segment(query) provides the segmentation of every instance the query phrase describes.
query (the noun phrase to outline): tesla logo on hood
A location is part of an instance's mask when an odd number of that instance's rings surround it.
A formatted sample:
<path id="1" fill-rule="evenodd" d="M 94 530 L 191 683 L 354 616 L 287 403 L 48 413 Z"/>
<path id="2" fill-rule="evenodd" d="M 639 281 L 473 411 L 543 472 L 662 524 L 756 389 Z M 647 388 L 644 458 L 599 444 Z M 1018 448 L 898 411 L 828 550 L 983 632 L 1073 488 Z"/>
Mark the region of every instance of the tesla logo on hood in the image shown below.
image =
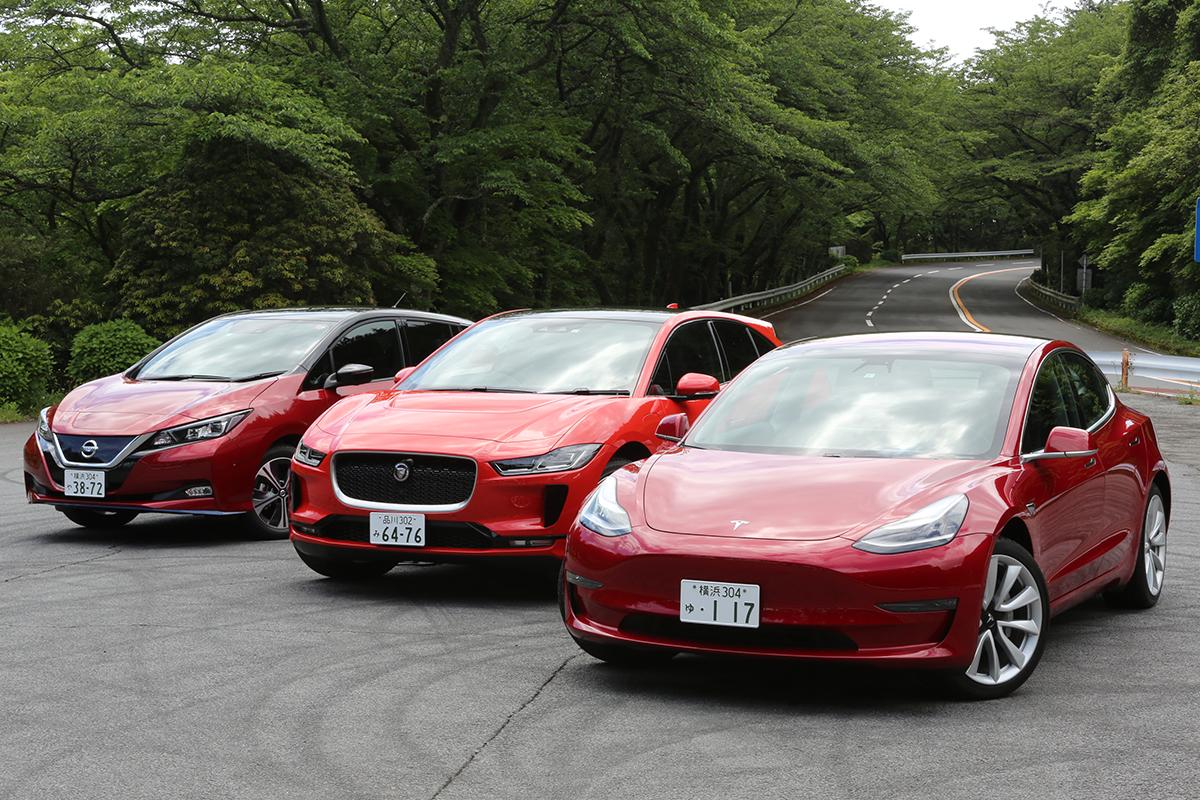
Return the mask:
<path id="1" fill-rule="evenodd" d="M 749 523 L 749 521 L 747 520 L 736 519 L 738 520 L 729 520 L 733 527 L 736 532 L 741 527 Z"/>
<path id="2" fill-rule="evenodd" d="M 80 446 L 80 454 L 86 458 L 91 458 L 98 452 L 99 448 L 98 443 L 94 440 L 87 440 Z"/>
<path id="3" fill-rule="evenodd" d="M 410 477 L 411 471 L 411 465 L 407 462 L 399 462 L 394 465 L 393 472 L 394 479 L 398 482 L 404 482 Z"/>

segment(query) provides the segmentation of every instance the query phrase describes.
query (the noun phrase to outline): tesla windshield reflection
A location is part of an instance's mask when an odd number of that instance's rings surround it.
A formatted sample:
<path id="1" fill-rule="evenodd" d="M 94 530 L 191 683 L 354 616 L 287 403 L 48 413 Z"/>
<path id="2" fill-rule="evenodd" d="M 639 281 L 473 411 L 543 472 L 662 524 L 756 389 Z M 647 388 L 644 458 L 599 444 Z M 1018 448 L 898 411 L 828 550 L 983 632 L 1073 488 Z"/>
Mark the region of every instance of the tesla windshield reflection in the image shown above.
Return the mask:
<path id="1" fill-rule="evenodd" d="M 463 334 L 423 365 L 404 385 L 405 389 L 496 391 L 554 393 L 628 393 L 633 389 L 659 324 L 647 322 L 613 319 L 593 319 L 556 315 L 534 316 L 501 318 L 481 324 Z"/>
<path id="2" fill-rule="evenodd" d="M 754 452 L 855 457 L 984 459 L 997 455 L 1002 443 L 1021 365 L 988 354 L 871 352 L 857 354 L 841 350 L 785 352 L 757 363 L 718 398 L 685 440 L 685 446 Z"/>
<path id="3" fill-rule="evenodd" d="M 329 320 L 271 317 L 240 316 L 215 319 L 201 325 L 178 338 L 152 357 L 136 374 L 137 380 L 220 380 L 237 381 L 283 373 L 294 369 L 334 323 Z"/>

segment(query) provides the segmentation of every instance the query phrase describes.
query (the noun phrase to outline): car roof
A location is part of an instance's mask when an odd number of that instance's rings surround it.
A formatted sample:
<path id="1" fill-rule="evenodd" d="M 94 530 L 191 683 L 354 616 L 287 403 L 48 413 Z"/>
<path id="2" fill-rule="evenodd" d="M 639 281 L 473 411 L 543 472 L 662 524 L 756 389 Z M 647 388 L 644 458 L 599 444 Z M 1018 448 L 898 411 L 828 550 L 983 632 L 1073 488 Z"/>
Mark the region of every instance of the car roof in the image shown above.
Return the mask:
<path id="1" fill-rule="evenodd" d="M 409 318 L 443 322 L 465 325 L 470 325 L 472 321 L 460 317 L 432 312 L 398 308 L 379 308 L 366 306 L 354 307 L 321 306 L 237 311 L 223 316 L 230 317 L 290 317 L 326 320 L 348 320 L 357 317 L 374 317 L 383 316 Z"/>
<path id="2" fill-rule="evenodd" d="M 790 352 L 798 353 L 811 347 L 854 349 L 867 346 L 890 345 L 912 352 L 944 353 L 958 351 L 979 351 L 984 348 L 993 355 L 1002 358 L 1009 357 L 1014 364 L 1024 364 L 1033 353 L 1054 341 L 1033 337 L 1004 334 L 969 332 L 915 331 L 909 332 L 853 334 L 826 338 L 798 340 L 787 344 L 774 352 L 785 355 Z"/>
<path id="3" fill-rule="evenodd" d="M 528 309 L 504 312 L 495 316 L 502 318 L 551 316 L 615 320 L 644 321 L 663 323 L 677 316 L 678 312 L 658 309 L 618 308 L 558 308 L 536 310 Z"/>

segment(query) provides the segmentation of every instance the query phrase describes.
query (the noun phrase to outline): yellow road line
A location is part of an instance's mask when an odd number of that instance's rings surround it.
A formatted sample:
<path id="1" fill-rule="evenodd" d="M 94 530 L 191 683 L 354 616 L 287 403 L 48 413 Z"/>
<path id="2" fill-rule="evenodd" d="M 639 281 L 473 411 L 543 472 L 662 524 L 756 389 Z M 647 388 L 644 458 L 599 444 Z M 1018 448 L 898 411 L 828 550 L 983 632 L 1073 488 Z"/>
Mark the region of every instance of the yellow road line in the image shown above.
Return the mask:
<path id="1" fill-rule="evenodd" d="M 1017 271 L 1027 271 L 1030 267 L 1024 267 L 1008 268 L 973 274 L 963 278 L 954 284 L 949 291 L 950 298 L 961 320 L 970 327 L 979 332 L 991 332 L 991 329 L 979 322 L 967 308 L 960 295 L 960 288 L 970 281 L 986 276 Z"/>

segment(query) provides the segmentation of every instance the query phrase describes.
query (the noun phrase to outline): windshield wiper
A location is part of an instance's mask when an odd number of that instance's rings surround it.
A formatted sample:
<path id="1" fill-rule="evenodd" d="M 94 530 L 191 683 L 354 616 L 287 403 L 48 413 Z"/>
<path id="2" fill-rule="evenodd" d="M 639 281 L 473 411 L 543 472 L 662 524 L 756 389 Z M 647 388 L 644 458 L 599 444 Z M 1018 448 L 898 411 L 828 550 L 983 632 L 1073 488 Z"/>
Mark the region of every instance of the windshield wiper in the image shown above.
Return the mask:
<path id="1" fill-rule="evenodd" d="M 421 391 L 452 392 L 505 393 L 534 393 L 530 390 L 522 389 L 489 387 L 487 386 L 465 387 L 443 387 L 424 389 L 418 386 L 413 389 Z"/>
<path id="2" fill-rule="evenodd" d="M 541 392 L 545 394 L 589 395 L 630 396 L 629 390 L 605 389 L 576 388 L 569 390 L 560 390 Z"/>
<path id="3" fill-rule="evenodd" d="M 177 381 L 198 380 L 228 382 L 232 382 L 232 379 L 227 376 L 222 376 L 198 374 L 182 374 L 178 375 L 153 376 L 149 377 L 137 376 L 137 380 L 150 381 Z"/>
<path id="4" fill-rule="evenodd" d="M 248 382 L 278 376 L 284 374 L 285 370 L 276 370 L 253 374 L 232 379 L 235 382 Z"/>

